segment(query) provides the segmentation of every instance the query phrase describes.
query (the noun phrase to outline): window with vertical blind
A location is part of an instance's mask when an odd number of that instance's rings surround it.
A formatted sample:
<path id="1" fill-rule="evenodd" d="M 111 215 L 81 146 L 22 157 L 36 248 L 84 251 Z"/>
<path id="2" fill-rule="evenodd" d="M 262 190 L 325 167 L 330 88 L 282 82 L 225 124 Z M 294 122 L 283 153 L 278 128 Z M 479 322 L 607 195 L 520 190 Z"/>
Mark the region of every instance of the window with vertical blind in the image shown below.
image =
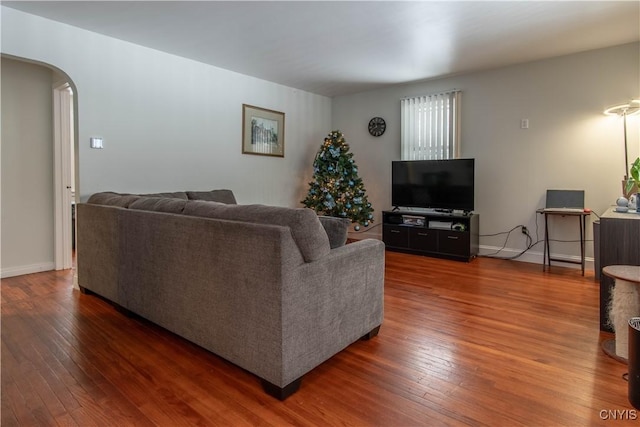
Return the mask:
<path id="1" fill-rule="evenodd" d="M 438 159 L 450 159 L 459 157 L 460 113 L 461 91 L 457 90 L 453 90 L 425 96 L 403 98 L 401 101 L 401 160 Z"/>

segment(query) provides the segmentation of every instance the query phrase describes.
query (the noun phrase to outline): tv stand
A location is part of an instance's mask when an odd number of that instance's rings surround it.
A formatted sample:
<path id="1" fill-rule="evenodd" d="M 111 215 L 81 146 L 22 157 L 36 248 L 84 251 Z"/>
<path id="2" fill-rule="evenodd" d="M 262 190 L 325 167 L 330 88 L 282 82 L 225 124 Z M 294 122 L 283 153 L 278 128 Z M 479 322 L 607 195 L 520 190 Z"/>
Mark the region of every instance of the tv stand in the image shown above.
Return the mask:
<path id="1" fill-rule="evenodd" d="M 464 261 L 469 261 L 477 256 L 479 243 L 479 215 L 466 212 L 462 214 L 451 212 L 425 212 L 395 209 L 391 211 L 383 211 L 383 240 L 387 249 L 397 251 Z"/>

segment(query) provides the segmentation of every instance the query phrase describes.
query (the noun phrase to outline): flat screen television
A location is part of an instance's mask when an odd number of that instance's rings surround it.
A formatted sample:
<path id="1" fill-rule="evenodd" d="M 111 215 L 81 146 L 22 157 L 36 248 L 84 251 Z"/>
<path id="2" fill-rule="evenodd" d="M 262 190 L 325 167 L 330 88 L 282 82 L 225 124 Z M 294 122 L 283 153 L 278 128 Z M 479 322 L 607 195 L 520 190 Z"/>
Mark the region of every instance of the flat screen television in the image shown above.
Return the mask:
<path id="1" fill-rule="evenodd" d="M 449 211 L 454 210 L 460 210 L 470 212 L 474 210 L 474 181 L 475 163 L 474 159 L 452 159 L 448 160 L 430 160 L 392 161 L 392 203 L 393 207 L 424 208 L 430 208 Z"/>

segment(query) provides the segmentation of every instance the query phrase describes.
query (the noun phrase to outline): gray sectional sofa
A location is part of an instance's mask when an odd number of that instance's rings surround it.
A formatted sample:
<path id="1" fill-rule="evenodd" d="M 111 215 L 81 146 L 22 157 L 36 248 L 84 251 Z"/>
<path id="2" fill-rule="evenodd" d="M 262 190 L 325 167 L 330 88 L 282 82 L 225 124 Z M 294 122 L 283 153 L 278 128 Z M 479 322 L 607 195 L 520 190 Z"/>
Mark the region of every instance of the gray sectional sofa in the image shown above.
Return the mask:
<path id="1" fill-rule="evenodd" d="M 384 244 L 371 238 L 345 245 L 348 221 L 317 216 L 311 209 L 237 204 L 232 192 L 227 189 L 201 192 L 182 192 L 142 195 L 98 193 L 77 206 L 77 258 L 78 280 L 81 290 L 99 295 L 125 311 L 141 316 L 261 377 L 266 392 L 282 400 L 298 389 L 303 375 L 359 339 L 375 337 L 383 318 Z"/>

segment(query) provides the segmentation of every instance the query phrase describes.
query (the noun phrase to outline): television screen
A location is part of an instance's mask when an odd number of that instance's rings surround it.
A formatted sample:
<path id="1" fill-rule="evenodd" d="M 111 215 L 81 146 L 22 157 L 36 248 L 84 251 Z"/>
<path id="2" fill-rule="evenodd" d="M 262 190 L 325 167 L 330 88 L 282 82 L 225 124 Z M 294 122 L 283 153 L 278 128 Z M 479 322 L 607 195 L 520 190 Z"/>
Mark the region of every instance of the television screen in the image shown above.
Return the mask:
<path id="1" fill-rule="evenodd" d="M 415 207 L 454 210 L 474 211 L 474 159 L 451 159 L 449 160 L 430 160 L 392 161 L 392 205 L 396 207 Z"/>

